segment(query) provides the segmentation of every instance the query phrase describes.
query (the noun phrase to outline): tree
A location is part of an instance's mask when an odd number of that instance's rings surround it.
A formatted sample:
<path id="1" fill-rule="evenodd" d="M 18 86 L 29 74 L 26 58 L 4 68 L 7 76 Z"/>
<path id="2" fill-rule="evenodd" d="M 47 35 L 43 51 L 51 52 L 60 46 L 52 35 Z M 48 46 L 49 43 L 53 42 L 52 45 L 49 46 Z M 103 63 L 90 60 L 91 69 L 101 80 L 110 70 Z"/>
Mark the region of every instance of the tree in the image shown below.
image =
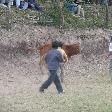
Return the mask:
<path id="1" fill-rule="evenodd" d="M 11 2 L 9 0 L 8 7 L 6 9 L 6 29 L 9 30 L 11 29 Z"/>

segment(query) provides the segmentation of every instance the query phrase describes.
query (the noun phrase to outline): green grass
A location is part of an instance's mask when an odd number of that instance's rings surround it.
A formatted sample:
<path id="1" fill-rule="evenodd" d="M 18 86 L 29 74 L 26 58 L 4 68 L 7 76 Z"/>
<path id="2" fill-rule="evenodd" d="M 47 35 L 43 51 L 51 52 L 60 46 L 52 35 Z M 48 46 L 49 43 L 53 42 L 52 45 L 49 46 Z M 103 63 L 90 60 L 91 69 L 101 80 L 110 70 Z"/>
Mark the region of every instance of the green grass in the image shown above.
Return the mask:
<path id="1" fill-rule="evenodd" d="M 75 82 L 75 84 L 66 84 L 65 91 L 65 93 L 63 94 L 58 95 L 54 89 L 53 91 L 51 86 L 44 94 L 41 94 L 31 88 L 29 89 L 28 87 L 24 88 L 24 87 L 17 93 L 10 95 L 4 95 L 0 97 L 0 111 L 3 112 L 112 112 L 112 105 L 111 107 L 112 101 L 112 83 L 109 83 L 108 81 L 100 79 L 96 80 L 86 79 L 83 77 L 77 78 L 79 77 L 75 77 L 71 80 L 74 80 Z M 70 79 L 69 79 L 65 81 L 65 83 L 69 81 L 72 79 Z"/>
<path id="2" fill-rule="evenodd" d="M 44 6 L 46 6 L 45 11 L 41 12 L 34 11 L 29 9 L 24 11 L 25 10 L 20 10 L 14 7 L 12 7 L 11 19 L 12 25 L 13 23 L 26 24 L 43 25 L 46 25 L 58 27 L 58 26 L 62 25 L 61 17 L 60 8 L 54 5 L 54 7 L 53 8 L 52 3 L 44 3 Z M 85 29 L 86 28 L 107 28 L 112 29 L 112 17 L 109 17 L 108 27 L 107 25 L 106 27 L 106 10 L 105 6 L 97 6 L 89 5 L 89 8 L 87 4 L 83 5 L 83 6 L 85 13 L 85 20 L 79 17 L 75 17 L 71 14 L 68 11 L 64 10 L 64 16 L 65 20 L 64 22 L 64 26 L 68 28 L 68 27 L 79 28 Z M 1 7 L 0 9 L 0 17 L 3 18 L 3 17 L 5 18 L 5 13 L 6 13 Z M 4 19 L 1 19 L 0 24 L 1 26 L 5 25 L 6 20 Z M 99 13 L 99 15 L 97 16 L 93 14 L 93 13 L 96 8 L 97 10 L 96 14 Z M 109 7 L 109 15 L 111 12 L 111 7 Z"/>

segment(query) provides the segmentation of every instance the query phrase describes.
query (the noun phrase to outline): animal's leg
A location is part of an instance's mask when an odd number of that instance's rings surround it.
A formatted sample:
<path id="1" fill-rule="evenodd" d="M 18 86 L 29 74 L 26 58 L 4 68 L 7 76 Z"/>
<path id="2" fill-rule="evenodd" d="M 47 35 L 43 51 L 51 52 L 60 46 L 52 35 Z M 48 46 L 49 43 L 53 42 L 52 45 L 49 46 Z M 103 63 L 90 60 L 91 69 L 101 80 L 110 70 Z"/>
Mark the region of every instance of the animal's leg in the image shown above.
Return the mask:
<path id="1" fill-rule="evenodd" d="M 39 63 L 39 67 L 42 75 L 44 75 L 44 73 L 42 69 L 42 65 L 43 65 L 42 61 L 42 57 L 40 57 Z"/>
<path id="2" fill-rule="evenodd" d="M 42 69 L 42 65 L 39 64 L 39 68 L 42 75 L 44 75 L 44 73 Z"/>

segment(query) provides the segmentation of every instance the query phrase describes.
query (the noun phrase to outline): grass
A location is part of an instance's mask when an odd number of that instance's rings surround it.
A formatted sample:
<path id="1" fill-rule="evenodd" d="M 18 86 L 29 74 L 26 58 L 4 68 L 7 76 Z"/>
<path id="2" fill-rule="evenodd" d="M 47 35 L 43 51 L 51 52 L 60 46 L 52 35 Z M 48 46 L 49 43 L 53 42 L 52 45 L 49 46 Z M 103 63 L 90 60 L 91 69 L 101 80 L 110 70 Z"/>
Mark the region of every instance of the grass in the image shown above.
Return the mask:
<path id="1" fill-rule="evenodd" d="M 63 94 L 58 95 L 55 90 L 53 85 L 43 94 L 38 93 L 38 88 L 35 89 L 31 81 L 31 86 L 28 85 L 30 81 L 28 79 L 28 83 L 26 85 L 23 83 L 26 78 L 27 77 L 21 78 L 20 79 L 22 71 L 19 74 L 18 70 L 17 70 L 14 75 L 16 75 L 17 74 L 19 78 L 16 78 L 20 81 L 20 85 L 19 83 L 18 86 L 16 81 L 16 86 L 14 87 L 13 83 L 10 89 L 10 85 L 9 85 L 2 87 L 1 85 L 0 98 L 0 112 L 112 112 L 112 105 L 111 107 L 112 101 L 112 83 L 108 81 L 109 80 L 105 77 L 98 77 L 97 80 L 95 75 L 94 78 L 85 78 L 82 76 L 77 76 L 71 77 L 66 76 L 65 78 L 65 82 L 64 87 L 65 93 Z M 105 22 L 103 18 L 97 17 L 99 18 L 94 18 L 94 22 L 93 18 L 90 14 L 91 10 L 85 9 L 86 13 L 86 19 L 85 21 L 80 19 L 81 18 L 74 17 L 70 14 L 65 12 L 65 25 L 68 25 L 68 27 L 82 28 L 86 28 L 88 27 L 92 28 L 97 27 L 104 27 Z M 28 10 L 25 11 L 14 8 L 16 7 L 12 8 L 12 23 L 23 24 L 32 24 L 37 25 L 41 23 L 36 22 L 38 20 L 38 16 L 45 16 L 44 13 L 39 13 L 34 11 Z M 4 10 L 0 10 L 0 15 L 1 17 L 5 17 Z M 6 25 L 2 22 L 4 21 L 5 23 L 5 19 L 4 18 L 0 23 L 2 26 Z M 112 28 L 112 21 L 109 21 L 109 28 Z M 101 9 L 102 13 L 100 13 L 104 18 L 104 10 Z M 2 92 L 2 88 L 6 93 L 7 94 L 1 94 Z M 13 93 L 7 93 L 7 89 Z M 12 70 L 11 75 L 14 74 Z M 12 89 L 16 90 L 15 93 Z M 46 22 L 44 22 L 44 25 L 46 25 Z M 11 69 L 13 69 L 13 66 L 11 66 Z M 2 80 L 5 81 L 4 77 Z M 43 22 L 40 24 L 43 25 Z M 35 20 L 35 24 L 33 21 Z M 31 79 L 33 80 L 33 76 Z M 6 77 L 6 81 L 8 80 Z M 24 71 L 22 67 L 22 70 Z M 9 75 L 5 76 L 8 77 L 8 76 Z M 2 74 L 5 75 L 7 74 Z M 0 84 L 2 83 L 1 81 Z"/>
<path id="2" fill-rule="evenodd" d="M 112 10 L 110 5 L 109 10 L 109 15 L 110 13 L 109 19 L 108 26 L 106 26 L 106 10 L 105 6 L 93 5 L 85 5 L 87 4 L 83 5 L 83 6 L 85 13 L 85 20 L 79 17 L 75 17 L 71 14 L 68 11 L 64 10 L 64 19 L 65 17 L 64 26 L 67 28 L 71 27 L 78 28 L 83 28 L 81 29 L 90 28 L 104 28 L 106 27 L 110 29 L 112 28 L 111 9 Z M 22 24 L 28 24 L 39 25 L 43 25 L 56 26 L 56 27 L 60 26 L 62 22 L 61 23 L 60 9 L 54 6 L 53 8 L 52 5 L 49 1 L 49 3 L 44 3 L 45 7 L 46 5 L 45 11 L 41 12 L 34 11 L 29 9 L 27 10 L 19 10 L 18 8 L 12 7 L 11 19 L 12 25 L 13 23 Z M 0 9 L 0 14 L 1 18 L 5 18 L 5 11 L 2 9 Z M 6 21 L 5 19 L 1 19 L 0 25 L 3 26 L 3 23 L 5 27 L 5 24 L 4 22 Z M 96 14 L 100 13 L 99 14 L 99 15 Z"/>
<path id="3" fill-rule="evenodd" d="M 112 99 L 112 94 L 111 96 L 112 90 L 112 84 L 105 80 L 88 80 L 80 77 L 80 79 L 77 77 L 73 77 L 76 78 L 72 80 L 77 80 L 74 85 L 73 83 L 70 85 L 66 85 L 65 92 L 66 93 L 58 95 L 55 90 L 51 91 L 52 89 L 52 87 L 48 88 L 50 89 L 44 92 L 46 93 L 42 94 L 38 93 L 39 92 L 34 92 L 34 90 L 30 88 L 30 89 L 26 87 L 27 88 L 24 88 L 19 92 L 13 95 L 9 95 L 0 97 L 0 111 L 3 112 L 112 112 L 112 105 L 111 107 Z M 68 81 L 72 79 L 67 80 Z"/>

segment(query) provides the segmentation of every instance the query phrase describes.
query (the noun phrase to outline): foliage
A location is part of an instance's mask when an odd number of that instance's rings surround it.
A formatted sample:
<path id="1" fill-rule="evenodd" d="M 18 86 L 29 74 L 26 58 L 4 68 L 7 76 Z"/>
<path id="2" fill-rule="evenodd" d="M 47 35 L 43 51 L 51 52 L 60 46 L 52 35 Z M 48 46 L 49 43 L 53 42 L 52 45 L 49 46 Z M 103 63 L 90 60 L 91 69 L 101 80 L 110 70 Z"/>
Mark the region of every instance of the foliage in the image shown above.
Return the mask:
<path id="1" fill-rule="evenodd" d="M 61 25 L 62 25 L 62 18 L 60 6 L 58 0 L 57 2 L 53 2 L 53 1 L 49 3 L 45 2 L 43 5 L 45 6 L 45 10 L 41 12 L 39 12 L 32 10 L 29 9 L 25 10 L 19 10 L 18 8 L 12 7 L 12 18 L 11 23 L 28 24 L 36 24 L 53 26 L 57 27 Z M 67 28 L 71 27 L 78 28 L 102 28 L 107 27 L 106 24 L 106 10 L 105 6 L 85 4 L 82 7 L 84 8 L 85 14 L 85 20 L 84 18 L 75 16 L 69 12 L 68 11 L 66 8 L 64 8 L 63 12 L 64 18 L 64 27 Z M 5 26 L 5 13 L 6 13 L 1 7 L 0 10 L 0 18 L 1 16 L 0 24 L 1 26 Z M 108 28 L 112 28 L 112 19 L 110 18 L 109 17 Z M 109 7 L 110 12 L 111 11 L 111 7 Z M 67 7 L 67 4 L 64 6 Z"/>
<path id="2" fill-rule="evenodd" d="M 58 3 L 53 3 L 53 6 L 51 8 L 49 16 L 50 14 L 50 16 L 53 20 L 53 25 L 58 26 L 61 24 L 61 16 L 59 3 L 57 2 Z"/>

